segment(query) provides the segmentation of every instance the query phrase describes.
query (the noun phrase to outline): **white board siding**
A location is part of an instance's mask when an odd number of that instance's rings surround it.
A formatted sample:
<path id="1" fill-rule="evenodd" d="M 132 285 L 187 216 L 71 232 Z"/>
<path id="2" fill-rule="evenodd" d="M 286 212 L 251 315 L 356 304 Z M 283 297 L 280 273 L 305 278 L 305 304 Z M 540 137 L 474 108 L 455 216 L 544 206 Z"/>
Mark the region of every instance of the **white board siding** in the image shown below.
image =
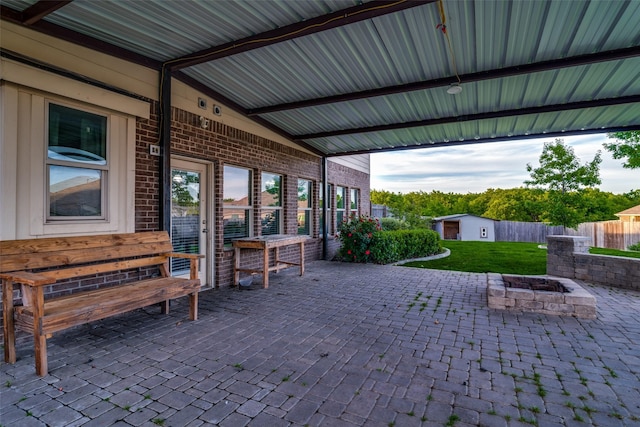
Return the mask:
<path id="1" fill-rule="evenodd" d="M 370 174 L 370 154 L 359 154 L 361 155 L 344 156 L 336 157 L 332 157 L 327 160 L 365 173 Z"/>

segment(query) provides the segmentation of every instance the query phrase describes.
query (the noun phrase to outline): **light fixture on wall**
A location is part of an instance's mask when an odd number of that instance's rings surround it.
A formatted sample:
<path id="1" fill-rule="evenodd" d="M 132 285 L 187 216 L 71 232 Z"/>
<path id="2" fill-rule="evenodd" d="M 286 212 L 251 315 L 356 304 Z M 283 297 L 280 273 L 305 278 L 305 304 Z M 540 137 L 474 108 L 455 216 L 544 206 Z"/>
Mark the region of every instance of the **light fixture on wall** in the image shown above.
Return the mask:
<path id="1" fill-rule="evenodd" d="M 199 117 L 200 126 L 201 128 L 206 129 L 208 128 L 209 124 L 209 119 L 206 118 L 202 116 Z"/>

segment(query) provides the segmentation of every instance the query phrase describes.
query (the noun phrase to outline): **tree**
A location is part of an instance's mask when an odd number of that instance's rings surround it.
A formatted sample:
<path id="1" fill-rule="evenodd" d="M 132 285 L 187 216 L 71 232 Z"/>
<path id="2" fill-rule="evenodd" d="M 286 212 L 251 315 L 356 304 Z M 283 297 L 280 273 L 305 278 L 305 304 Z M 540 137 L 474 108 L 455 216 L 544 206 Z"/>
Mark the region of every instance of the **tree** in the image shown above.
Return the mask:
<path id="1" fill-rule="evenodd" d="M 540 187 L 548 189 L 548 197 L 549 203 L 545 218 L 554 225 L 561 225 L 565 227 L 574 227 L 583 221 L 578 208 L 580 196 L 579 192 L 585 188 L 593 187 L 601 183 L 599 175 L 599 166 L 601 162 L 601 154 L 599 150 L 592 161 L 582 166 L 572 147 L 565 146 L 563 139 L 557 139 L 553 142 L 545 143 L 540 158 L 540 167 L 534 168 L 531 164 L 527 164 L 527 170 L 531 176 L 531 180 L 524 181 L 526 185 Z"/>
<path id="2" fill-rule="evenodd" d="M 640 168 L 640 130 L 635 131 L 617 132 L 608 134 L 607 137 L 618 140 L 616 142 L 603 144 L 604 148 L 612 153 L 614 159 L 621 159 L 626 158 L 627 160 L 623 163 L 623 167 L 633 169 Z"/>

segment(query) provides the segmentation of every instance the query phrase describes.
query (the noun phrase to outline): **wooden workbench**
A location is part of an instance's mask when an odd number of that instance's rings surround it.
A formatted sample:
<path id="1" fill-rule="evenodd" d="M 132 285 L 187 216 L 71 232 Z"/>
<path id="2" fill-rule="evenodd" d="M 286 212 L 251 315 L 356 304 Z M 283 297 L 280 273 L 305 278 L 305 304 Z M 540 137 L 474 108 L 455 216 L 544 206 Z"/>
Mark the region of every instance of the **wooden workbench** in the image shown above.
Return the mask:
<path id="1" fill-rule="evenodd" d="M 232 241 L 235 253 L 234 272 L 234 283 L 239 286 L 239 272 L 245 272 L 253 274 L 258 273 L 263 275 L 263 288 L 268 288 L 269 272 L 276 271 L 293 266 L 299 266 L 301 277 L 304 273 L 304 243 L 308 240 L 308 236 L 298 235 L 268 235 L 270 236 L 250 237 L 237 239 Z M 263 250 L 263 264 L 261 269 L 241 268 L 241 253 L 242 249 Z M 290 245 L 299 245 L 299 262 L 282 261 L 279 257 L 279 248 Z M 270 249 L 274 249 L 274 265 L 269 267 L 269 257 Z"/>

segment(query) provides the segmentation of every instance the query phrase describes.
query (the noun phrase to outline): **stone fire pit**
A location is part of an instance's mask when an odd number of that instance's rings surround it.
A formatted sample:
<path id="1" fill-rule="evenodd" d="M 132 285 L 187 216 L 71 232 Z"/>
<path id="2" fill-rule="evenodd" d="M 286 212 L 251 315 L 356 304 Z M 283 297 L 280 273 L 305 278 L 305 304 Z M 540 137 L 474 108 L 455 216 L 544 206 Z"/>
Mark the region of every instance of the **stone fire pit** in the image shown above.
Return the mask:
<path id="1" fill-rule="evenodd" d="M 569 316 L 592 319 L 596 318 L 596 298 L 571 279 L 546 276 L 528 276 L 504 275 L 493 273 L 488 273 L 487 295 L 489 308 L 507 310 L 535 312 L 539 313 Z"/>

